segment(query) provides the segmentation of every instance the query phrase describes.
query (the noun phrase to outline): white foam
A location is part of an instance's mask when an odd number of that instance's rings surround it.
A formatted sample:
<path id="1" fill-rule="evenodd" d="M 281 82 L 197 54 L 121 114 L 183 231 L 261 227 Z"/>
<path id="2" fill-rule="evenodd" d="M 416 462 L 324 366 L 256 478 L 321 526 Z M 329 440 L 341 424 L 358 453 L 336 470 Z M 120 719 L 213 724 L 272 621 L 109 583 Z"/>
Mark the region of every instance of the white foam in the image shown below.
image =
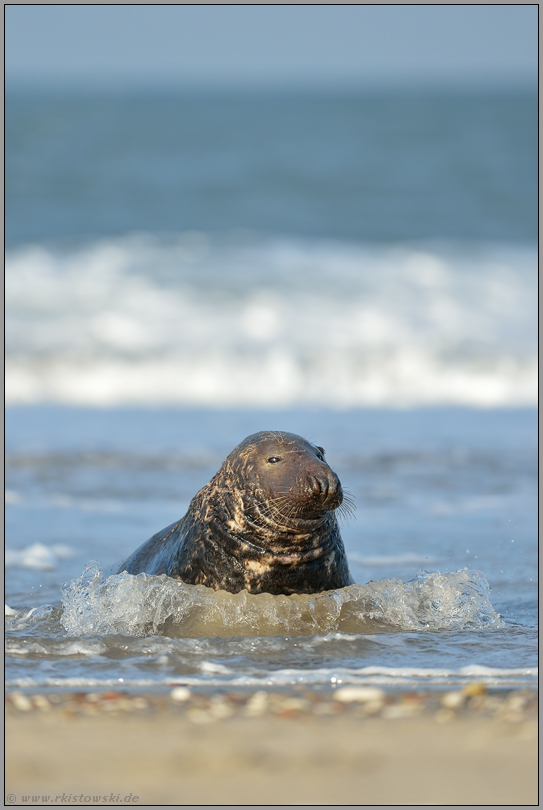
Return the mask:
<path id="1" fill-rule="evenodd" d="M 281 669 L 262 675 L 231 673 L 216 675 L 183 675 L 180 679 L 171 676 L 152 678 L 114 678 L 60 677 L 16 678 L 6 681 L 6 688 L 39 688 L 50 687 L 75 688 L 114 688 L 172 686 L 179 682 L 188 687 L 198 687 L 261 688 L 265 687 L 280 688 L 303 685 L 310 687 L 321 686 L 335 688 L 345 685 L 354 685 L 409 688 L 421 688 L 461 686 L 476 681 L 490 687 L 505 688 L 536 687 L 538 682 L 538 667 L 515 668 L 483 667 L 474 665 L 455 669 L 368 667 L 354 669 L 342 668 L 325 668 Z"/>
<path id="2" fill-rule="evenodd" d="M 87 658 L 103 654 L 107 650 L 107 646 L 104 642 L 97 640 L 53 640 L 49 639 L 45 642 L 33 641 L 26 639 L 6 639 L 6 654 L 13 656 L 50 657 L 66 657 Z"/>
<path id="3" fill-rule="evenodd" d="M 443 248 L 373 247 L 336 242 L 283 240 L 221 243 L 201 235 L 198 251 L 188 249 L 192 241 L 185 236 L 169 241 L 142 235 L 100 241 L 66 252 L 33 245 L 8 254 L 6 265 L 7 325 L 6 394 L 8 404 L 48 402 L 102 406 L 126 403 L 264 407 L 314 403 L 331 406 L 460 404 L 479 406 L 532 405 L 537 402 L 537 251 L 520 248 L 478 247 L 456 252 Z"/>
<path id="4" fill-rule="evenodd" d="M 19 550 L 7 549 L 5 553 L 5 563 L 6 567 L 13 567 L 36 568 L 42 570 L 55 570 L 61 560 L 75 556 L 75 550 L 68 546 L 63 544 L 55 544 L 49 547 L 41 543 L 36 543 Z"/>

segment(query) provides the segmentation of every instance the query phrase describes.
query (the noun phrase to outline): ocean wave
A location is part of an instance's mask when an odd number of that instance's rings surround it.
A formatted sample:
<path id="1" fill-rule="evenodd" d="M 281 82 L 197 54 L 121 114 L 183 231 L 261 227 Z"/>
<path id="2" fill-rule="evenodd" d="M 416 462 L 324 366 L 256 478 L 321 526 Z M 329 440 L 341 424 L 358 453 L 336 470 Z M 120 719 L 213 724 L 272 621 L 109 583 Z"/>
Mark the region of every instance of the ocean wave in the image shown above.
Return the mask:
<path id="1" fill-rule="evenodd" d="M 533 405 L 537 400 L 537 250 L 526 247 L 489 246 L 370 246 L 320 240 L 236 238 L 214 239 L 204 234 L 186 233 L 169 239 L 135 234 L 64 249 L 38 245 L 22 247 L 8 254 L 6 264 L 7 323 L 6 394 L 8 404 L 50 402 L 108 407 L 127 403 L 270 407 L 317 404 L 335 407 L 457 404 L 487 407 Z"/>

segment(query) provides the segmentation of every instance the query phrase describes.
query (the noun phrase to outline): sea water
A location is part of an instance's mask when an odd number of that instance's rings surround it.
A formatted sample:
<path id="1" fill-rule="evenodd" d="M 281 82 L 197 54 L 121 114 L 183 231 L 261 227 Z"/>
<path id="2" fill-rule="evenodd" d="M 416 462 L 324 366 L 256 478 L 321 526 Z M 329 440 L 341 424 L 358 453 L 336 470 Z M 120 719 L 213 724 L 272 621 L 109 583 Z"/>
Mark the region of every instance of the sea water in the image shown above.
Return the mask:
<path id="1" fill-rule="evenodd" d="M 537 561 L 536 524 L 537 473 L 535 409 L 412 408 L 408 410 L 282 411 L 118 408 L 104 410 L 53 406 L 17 408 L 8 410 L 7 600 L 9 605 L 7 679 L 11 687 L 192 685 L 197 686 L 329 686 L 339 683 L 383 683 L 403 686 L 460 684 L 475 677 L 492 686 L 536 683 Z M 260 429 L 288 429 L 311 437 L 326 449 L 328 460 L 356 501 L 356 518 L 341 528 L 355 585 L 325 594 L 290 596 L 227 594 L 158 577 L 112 573 L 122 560 L 156 531 L 181 517 L 198 488 L 206 483 L 235 444 L 246 435 Z"/>
<path id="2" fill-rule="evenodd" d="M 6 417 L 7 683 L 11 688 L 162 687 L 180 683 L 200 687 L 333 687 L 341 683 L 446 687 L 475 679 L 492 686 L 531 685 L 536 681 L 537 271 L 535 196 L 536 109 L 533 94 L 360 94 L 250 97 L 170 94 L 72 95 L 12 92 L 7 99 L 6 167 L 7 297 Z M 159 577 L 114 574 L 121 561 L 150 536 L 183 515 L 191 499 L 240 440 L 261 429 L 294 431 L 325 447 L 328 461 L 355 500 L 356 514 L 341 528 L 355 585 L 326 594 L 285 596 L 225 594 Z"/>

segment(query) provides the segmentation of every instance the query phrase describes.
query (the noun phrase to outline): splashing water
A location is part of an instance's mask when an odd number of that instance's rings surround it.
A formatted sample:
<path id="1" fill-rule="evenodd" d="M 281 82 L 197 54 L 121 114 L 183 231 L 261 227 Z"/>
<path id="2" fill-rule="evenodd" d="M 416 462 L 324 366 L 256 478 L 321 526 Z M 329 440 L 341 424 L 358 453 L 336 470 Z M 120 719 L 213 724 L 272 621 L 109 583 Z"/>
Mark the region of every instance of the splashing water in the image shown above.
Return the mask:
<path id="1" fill-rule="evenodd" d="M 465 569 L 452 573 L 423 573 L 410 583 L 394 578 L 317 594 L 281 595 L 261 594 L 253 595 L 245 591 L 234 594 L 191 585 L 163 576 L 119 574 L 105 577 L 97 563 L 89 563 L 79 578 L 63 588 L 63 626 L 72 635 L 108 634 L 119 633 L 136 636 L 161 635 L 186 638 L 283 635 L 296 636 L 335 631 L 361 633 L 419 630 L 448 630 L 500 628 L 505 625 L 491 605 L 489 585 L 482 573 Z"/>

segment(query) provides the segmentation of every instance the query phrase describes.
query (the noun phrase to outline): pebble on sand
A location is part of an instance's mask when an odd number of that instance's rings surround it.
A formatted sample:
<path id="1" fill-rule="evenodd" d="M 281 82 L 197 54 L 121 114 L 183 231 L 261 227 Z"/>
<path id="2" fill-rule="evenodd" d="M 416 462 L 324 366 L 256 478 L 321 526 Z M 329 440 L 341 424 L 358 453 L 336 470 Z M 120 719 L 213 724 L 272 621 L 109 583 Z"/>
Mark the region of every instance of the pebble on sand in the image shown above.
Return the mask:
<path id="1" fill-rule="evenodd" d="M 346 686 L 336 690 L 334 694 L 334 699 L 344 703 L 355 702 L 360 702 L 364 703 L 371 702 L 375 702 L 384 703 L 385 699 L 385 694 L 384 690 L 374 687 L 352 686 Z"/>
<path id="2" fill-rule="evenodd" d="M 186 687 L 180 686 L 172 689 L 170 696 L 173 701 L 178 702 L 184 702 L 190 699 L 191 695 L 190 690 Z"/>

